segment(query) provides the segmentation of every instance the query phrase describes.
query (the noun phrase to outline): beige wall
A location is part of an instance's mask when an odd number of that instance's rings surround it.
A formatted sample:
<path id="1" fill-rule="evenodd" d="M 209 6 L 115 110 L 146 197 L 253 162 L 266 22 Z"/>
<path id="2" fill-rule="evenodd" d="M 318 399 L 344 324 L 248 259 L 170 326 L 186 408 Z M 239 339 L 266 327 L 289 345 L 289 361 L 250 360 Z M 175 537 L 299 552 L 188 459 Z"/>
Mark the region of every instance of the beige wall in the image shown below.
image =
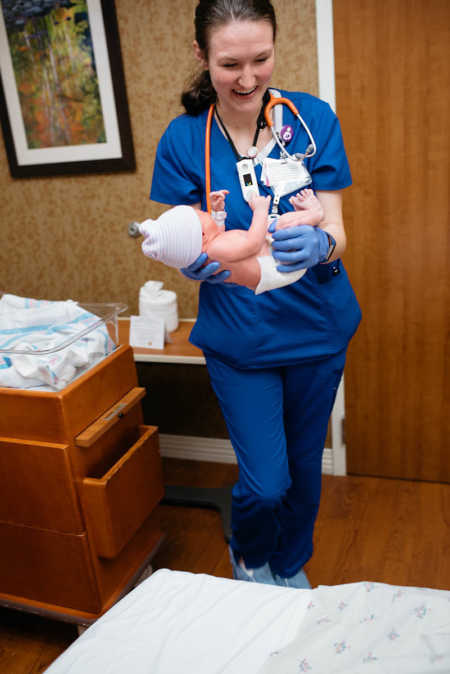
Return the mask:
<path id="1" fill-rule="evenodd" d="M 18 294 L 49 299 L 73 299 L 83 301 L 121 301 L 128 304 L 128 314 L 137 313 L 138 288 L 149 279 L 164 280 L 164 287 L 177 292 L 180 317 L 194 316 L 197 309 L 197 284 L 184 279 L 178 272 L 144 258 L 138 242 L 127 235 L 127 223 L 157 215 L 163 208 L 148 201 L 155 145 L 169 120 L 180 112 L 179 97 L 183 85 L 196 66 L 192 54 L 194 0 L 116 0 L 116 4 L 137 166 L 134 173 L 31 179 L 14 179 L 10 177 L 3 139 L 0 143 L 0 289 Z M 314 0 L 278 0 L 275 4 L 280 28 L 277 43 L 277 67 L 273 83 L 282 88 L 307 91 L 317 95 L 317 61 Z"/>

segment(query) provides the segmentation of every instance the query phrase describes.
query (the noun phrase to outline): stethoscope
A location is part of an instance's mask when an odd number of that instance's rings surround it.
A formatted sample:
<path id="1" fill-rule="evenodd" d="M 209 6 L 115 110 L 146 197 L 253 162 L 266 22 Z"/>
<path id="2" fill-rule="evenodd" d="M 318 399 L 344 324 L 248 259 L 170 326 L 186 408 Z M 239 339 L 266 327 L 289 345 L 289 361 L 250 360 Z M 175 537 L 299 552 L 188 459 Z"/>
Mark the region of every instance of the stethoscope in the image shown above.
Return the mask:
<path id="1" fill-rule="evenodd" d="M 317 150 L 315 142 L 311 132 L 309 128 L 292 101 L 284 97 L 277 97 L 270 94 L 270 98 L 264 109 L 264 117 L 267 125 L 271 132 L 273 137 L 281 152 L 281 160 L 289 160 L 303 163 L 304 160 L 315 155 Z M 305 153 L 296 153 L 293 155 L 288 152 L 286 148 L 286 143 L 280 138 L 280 134 L 275 130 L 271 112 L 272 108 L 277 105 L 286 105 L 300 122 L 308 136 L 310 143 L 306 149 Z M 212 212 L 210 199 L 211 187 L 211 162 L 210 158 L 211 142 L 211 132 L 212 122 L 215 110 L 215 102 L 209 106 L 206 124 L 205 141 L 205 176 L 206 198 L 207 209 L 210 214 Z"/>

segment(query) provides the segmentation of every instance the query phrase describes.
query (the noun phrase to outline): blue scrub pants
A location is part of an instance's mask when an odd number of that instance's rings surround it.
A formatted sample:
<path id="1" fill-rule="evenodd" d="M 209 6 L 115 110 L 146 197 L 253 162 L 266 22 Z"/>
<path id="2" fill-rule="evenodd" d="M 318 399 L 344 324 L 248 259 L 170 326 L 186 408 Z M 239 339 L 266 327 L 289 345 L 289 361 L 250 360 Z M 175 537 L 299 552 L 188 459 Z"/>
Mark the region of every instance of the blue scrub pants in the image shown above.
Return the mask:
<path id="1" fill-rule="evenodd" d="M 287 578 L 296 574 L 311 557 L 313 549 L 313 530 L 320 502 L 322 457 L 329 419 L 345 363 L 345 350 L 323 360 L 307 361 L 299 364 L 263 369 L 236 369 L 211 356 L 206 357 L 209 376 L 220 405 L 238 462 L 239 478 L 233 489 L 231 546 L 237 558 L 242 556 L 248 568 L 257 568 L 269 562 L 272 572 Z"/>

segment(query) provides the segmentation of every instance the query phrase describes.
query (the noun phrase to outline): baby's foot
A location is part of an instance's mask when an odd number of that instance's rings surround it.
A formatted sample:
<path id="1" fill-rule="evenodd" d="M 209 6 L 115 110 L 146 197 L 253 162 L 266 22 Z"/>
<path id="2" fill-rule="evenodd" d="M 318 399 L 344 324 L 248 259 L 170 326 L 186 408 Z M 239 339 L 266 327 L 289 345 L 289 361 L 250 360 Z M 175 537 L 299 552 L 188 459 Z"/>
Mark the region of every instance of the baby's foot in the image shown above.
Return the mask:
<path id="1" fill-rule="evenodd" d="M 317 200 L 312 189 L 306 188 L 289 199 L 291 204 L 295 210 L 302 210 L 314 207 Z"/>
<path id="2" fill-rule="evenodd" d="M 309 224 L 312 226 L 318 225 L 322 221 L 324 214 L 323 208 L 320 201 L 311 189 L 305 189 L 289 199 L 290 202 L 296 212 L 301 212 L 304 214 L 305 224 Z"/>

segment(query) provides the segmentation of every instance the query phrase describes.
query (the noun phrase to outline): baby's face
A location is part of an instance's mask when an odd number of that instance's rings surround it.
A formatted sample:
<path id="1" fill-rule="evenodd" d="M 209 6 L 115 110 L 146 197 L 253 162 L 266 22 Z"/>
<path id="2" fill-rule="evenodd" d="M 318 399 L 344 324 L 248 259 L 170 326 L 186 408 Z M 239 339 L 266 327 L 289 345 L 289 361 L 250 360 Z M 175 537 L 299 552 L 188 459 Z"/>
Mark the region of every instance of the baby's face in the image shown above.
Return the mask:
<path id="1" fill-rule="evenodd" d="M 206 242 L 210 239 L 214 237 L 224 229 L 224 227 L 219 227 L 211 215 L 207 212 L 196 209 L 196 213 L 198 217 L 201 224 L 202 229 L 202 233 L 204 242 Z"/>

